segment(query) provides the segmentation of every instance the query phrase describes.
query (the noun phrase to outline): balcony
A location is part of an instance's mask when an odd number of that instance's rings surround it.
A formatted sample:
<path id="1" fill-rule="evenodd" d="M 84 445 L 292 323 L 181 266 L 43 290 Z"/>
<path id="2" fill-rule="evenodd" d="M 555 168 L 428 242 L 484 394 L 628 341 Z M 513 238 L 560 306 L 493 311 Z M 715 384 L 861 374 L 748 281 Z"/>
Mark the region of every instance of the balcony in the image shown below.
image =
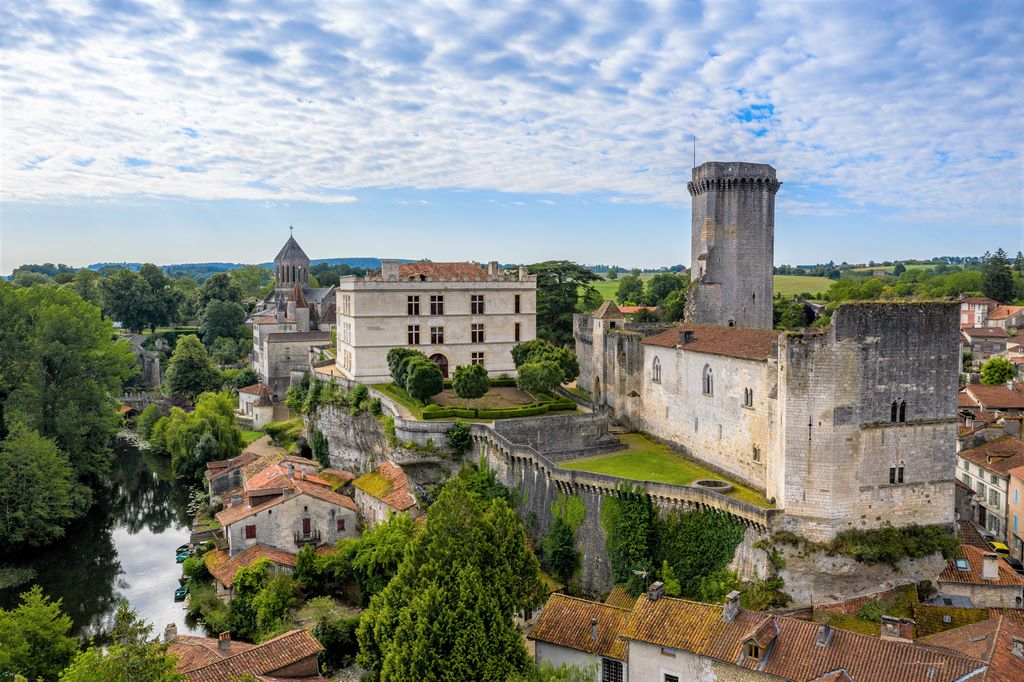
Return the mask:
<path id="1" fill-rule="evenodd" d="M 301 547 L 307 544 L 319 544 L 321 541 L 321 531 L 318 529 L 313 529 L 308 532 L 298 531 L 294 531 L 294 541 L 296 546 Z"/>

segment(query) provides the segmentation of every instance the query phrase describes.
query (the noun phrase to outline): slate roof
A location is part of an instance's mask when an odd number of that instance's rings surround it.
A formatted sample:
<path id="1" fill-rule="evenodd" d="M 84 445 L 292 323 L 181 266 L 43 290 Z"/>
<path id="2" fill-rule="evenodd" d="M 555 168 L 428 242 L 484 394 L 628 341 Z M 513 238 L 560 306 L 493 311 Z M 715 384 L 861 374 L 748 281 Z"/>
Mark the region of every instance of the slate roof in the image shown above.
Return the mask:
<path id="1" fill-rule="evenodd" d="M 310 260 L 291 234 L 288 239 L 277 255 L 274 259 L 275 263 L 283 262 L 294 263 L 303 263 L 308 266 Z"/>
<path id="2" fill-rule="evenodd" d="M 208 552 L 203 557 L 207 568 L 212 575 L 229 589 L 239 568 L 247 567 L 263 557 L 269 559 L 272 563 L 293 568 L 296 564 L 296 554 L 258 543 L 249 547 L 234 557 L 229 557 L 228 553 L 222 550 L 216 550 Z"/>
<path id="3" fill-rule="evenodd" d="M 1024 626 L 1011 618 L 998 615 L 990 619 L 921 638 L 920 643 L 952 650 L 986 662 L 989 668 L 984 679 L 988 682 L 1019 682 L 1024 679 L 1024 660 L 1012 654 L 1014 640 L 1024 640 Z"/>
<path id="4" fill-rule="evenodd" d="M 618 636 L 631 611 L 627 608 L 622 608 L 556 593 L 550 597 L 529 635 L 532 639 L 622 661 L 627 661 L 627 643 Z M 597 619 L 597 638 L 592 637 L 592 619 Z"/>
<path id="5" fill-rule="evenodd" d="M 1010 470 L 1024 464 L 1024 442 L 1012 436 L 1008 435 L 985 442 L 981 445 L 956 453 L 961 457 L 1001 476 L 1007 476 Z"/>
<path id="6" fill-rule="evenodd" d="M 1012 390 L 1005 384 L 996 385 L 970 384 L 964 389 L 981 408 L 988 410 L 1015 409 L 1024 409 L 1024 386 L 1021 382 L 1017 382 Z"/>
<path id="7" fill-rule="evenodd" d="M 644 344 L 668 348 L 679 347 L 685 351 L 712 354 L 752 360 L 766 360 L 776 354 L 780 333 L 773 330 L 769 330 L 709 325 L 700 325 L 687 323 L 670 329 L 645 339 Z M 693 341 L 680 346 L 680 330 L 693 332 Z"/>
<path id="8" fill-rule="evenodd" d="M 329 341 L 331 337 L 330 332 L 310 331 L 312 332 L 275 332 L 268 334 L 266 339 L 268 343 L 282 343 L 306 341 Z"/>
<path id="9" fill-rule="evenodd" d="M 229 655 L 213 662 L 187 669 L 183 668 L 180 661 L 177 665 L 179 672 L 184 672 L 189 682 L 222 682 L 235 679 L 247 674 L 260 676 L 275 672 L 316 655 L 324 649 L 310 632 L 300 629 L 290 631 L 255 646 L 251 645 L 247 648 L 236 648 L 240 643 L 232 642 Z M 177 638 L 168 647 L 175 653 Z M 320 676 L 306 679 L 321 680 L 325 679 Z M 215 648 L 217 640 L 211 640 Z"/>
<path id="10" fill-rule="evenodd" d="M 306 300 L 301 283 L 297 280 L 294 285 L 288 296 L 287 301 L 295 303 L 296 308 L 309 308 L 309 304 Z"/>
<path id="11" fill-rule="evenodd" d="M 985 554 L 991 553 L 991 550 L 970 545 L 962 544 L 960 548 L 959 556 L 949 560 L 938 578 L 938 582 L 993 586 L 1018 587 L 1024 587 L 1024 576 L 1020 576 L 1004 561 L 998 560 L 998 578 L 990 580 L 982 578 L 983 560 Z M 964 558 L 968 560 L 969 570 L 958 569 L 955 564 L 956 558 Z"/>
<path id="12" fill-rule="evenodd" d="M 409 490 L 408 480 L 403 470 L 397 465 L 389 461 L 385 461 L 372 472 L 359 477 L 352 481 L 353 486 L 373 497 L 380 500 L 390 507 L 399 511 L 403 511 L 410 508 L 416 504 L 415 498 Z M 381 486 L 381 479 L 390 485 Z"/>

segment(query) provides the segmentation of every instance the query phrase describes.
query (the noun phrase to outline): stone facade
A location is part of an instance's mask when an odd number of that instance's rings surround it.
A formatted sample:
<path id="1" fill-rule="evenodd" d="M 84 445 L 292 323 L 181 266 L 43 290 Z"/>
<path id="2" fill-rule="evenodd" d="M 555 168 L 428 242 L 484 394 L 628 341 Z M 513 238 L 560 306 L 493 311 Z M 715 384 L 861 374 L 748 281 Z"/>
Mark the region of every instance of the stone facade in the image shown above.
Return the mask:
<path id="1" fill-rule="evenodd" d="M 673 675 L 677 680 L 691 682 L 767 682 L 774 681 L 783 682 L 784 678 L 749 669 L 686 651 L 672 650 L 639 641 L 629 641 L 630 680 L 639 681 L 651 680 L 660 682 L 671 679 Z"/>
<path id="2" fill-rule="evenodd" d="M 458 366 L 482 362 L 491 376 L 515 375 L 511 349 L 516 343 L 532 340 L 536 335 L 536 277 L 528 274 L 523 267 L 508 275 L 492 262 L 486 270 L 469 263 L 400 263 L 385 260 L 380 273 L 361 278 L 353 276 L 342 278 L 337 291 L 337 368 L 345 378 L 369 384 L 391 381 L 385 355 L 393 347 L 414 347 L 436 361 L 448 377 Z"/>
<path id="3" fill-rule="evenodd" d="M 357 536 L 357 515 L 354 510 L 326 502 L 302 493 L 296 493 L 278 503 L 224 526 L 224 533 L 229 545 L 229 554 L 234 556 L 253 544 L 260 543 L 297 553 L 305 541 L 296 542 L 295 536 L 302 533 L 304 529 L 303 519 L 310 519 L 309 530 L 314 535 L 318 530 L 320 539 L 316 544 L 332 545 L 340 539 Z M 253 537 L 247 537 L 246 526 L 255 526 L 255 532 Z M 338 522 L 341 518 L 345 520 L 344 529 L 339 529 Z"/>

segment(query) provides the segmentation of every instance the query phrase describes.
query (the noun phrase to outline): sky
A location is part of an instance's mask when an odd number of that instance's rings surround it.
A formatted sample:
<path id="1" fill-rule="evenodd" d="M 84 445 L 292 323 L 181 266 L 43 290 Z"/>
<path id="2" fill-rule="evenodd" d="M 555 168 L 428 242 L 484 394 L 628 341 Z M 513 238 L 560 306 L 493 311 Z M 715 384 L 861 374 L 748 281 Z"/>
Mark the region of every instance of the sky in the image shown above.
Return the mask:
<path id="1" fill-rule="evenodd" d="M 6 0 L 0 10 L 0 274 L 26 262 L 269 262 L 292 227 L 309 257 L 384 257 L 526 262 L 558 258 L 635 267 L 689 264 L 690 198 L 686 189 L 693 164 L 714 160 L 771 163 L 784 183 L 777 197 L 775 261 L 792 264 L 978 254 L 1001 247 L 1014 254 L 1024 242 L 1024 0 L 992 2 L 564 2 L 324 2 L 260 0 L 46 2 Z"/>

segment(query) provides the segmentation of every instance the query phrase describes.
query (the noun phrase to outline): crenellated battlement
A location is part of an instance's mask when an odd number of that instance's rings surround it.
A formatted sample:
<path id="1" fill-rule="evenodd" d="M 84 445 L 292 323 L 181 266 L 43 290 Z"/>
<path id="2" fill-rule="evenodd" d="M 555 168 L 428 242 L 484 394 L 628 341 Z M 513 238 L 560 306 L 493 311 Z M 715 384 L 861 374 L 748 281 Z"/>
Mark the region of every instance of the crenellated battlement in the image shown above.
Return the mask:
<path id="1" fill-rule="evenodd" d="M 745 191 L 758 192 L 766 191 L 776 194 L 782 183 L 773 178 L 738 177 L 740 178 L 709 178 L 688 182 L 687 187 L 691 196 L 697 196 L 712 191 Z"/>

